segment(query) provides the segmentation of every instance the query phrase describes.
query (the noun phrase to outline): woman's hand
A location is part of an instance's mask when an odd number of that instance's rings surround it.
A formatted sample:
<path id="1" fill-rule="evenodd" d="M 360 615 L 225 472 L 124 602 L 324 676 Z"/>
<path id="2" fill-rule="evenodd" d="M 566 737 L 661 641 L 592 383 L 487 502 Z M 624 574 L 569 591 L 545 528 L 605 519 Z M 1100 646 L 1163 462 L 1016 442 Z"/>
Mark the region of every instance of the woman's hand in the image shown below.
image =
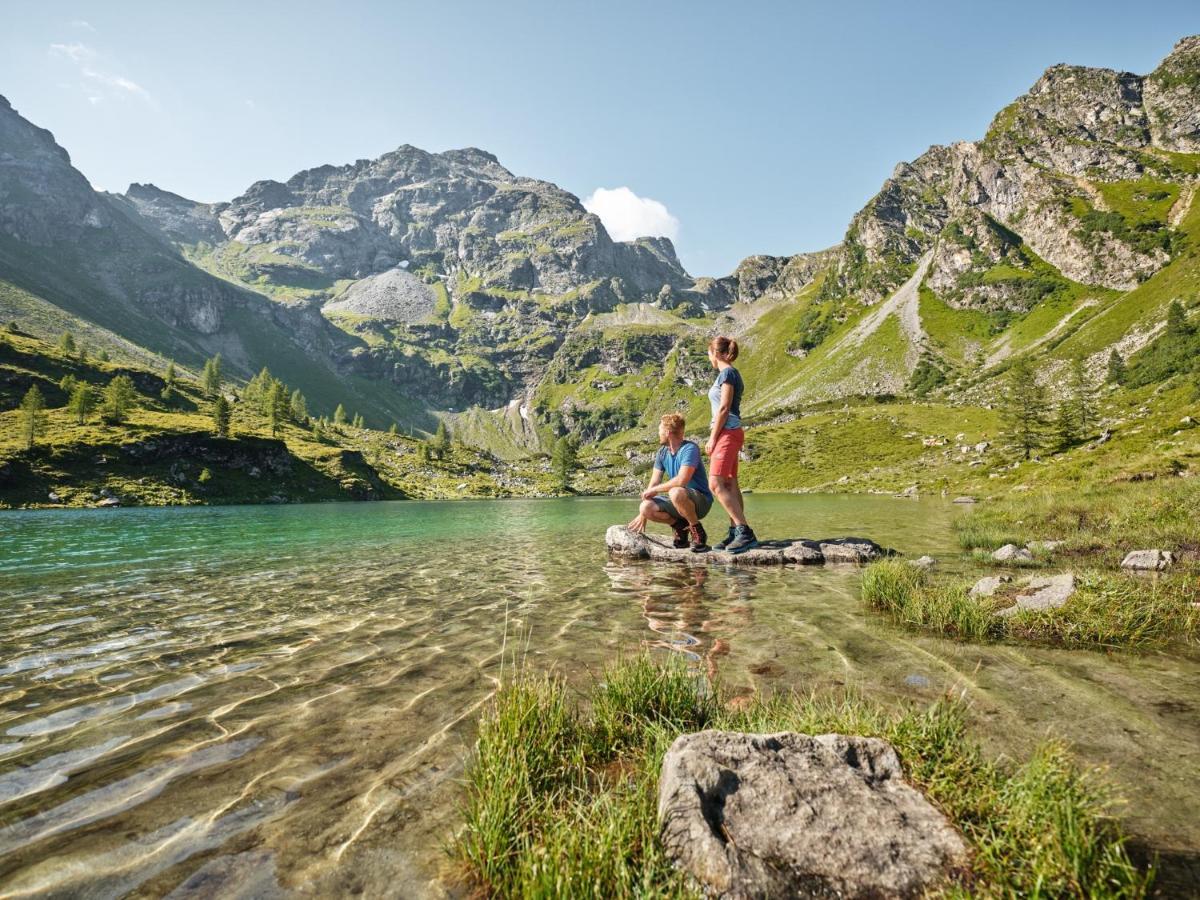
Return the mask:
<path id="1" fill-rule="evenodd" d="M 710 437 L 706 443 L 704 447 L 704 451 L 705 455 L 711 457 L 715 449 L 715 440 Z"/>
<path id="2" fill-rule="evenodd" d="M 628 523 L 627 527 L 631 532 L 638 533 L 643 533 L 647 523 L 646 517 L 640 514 Z"/>

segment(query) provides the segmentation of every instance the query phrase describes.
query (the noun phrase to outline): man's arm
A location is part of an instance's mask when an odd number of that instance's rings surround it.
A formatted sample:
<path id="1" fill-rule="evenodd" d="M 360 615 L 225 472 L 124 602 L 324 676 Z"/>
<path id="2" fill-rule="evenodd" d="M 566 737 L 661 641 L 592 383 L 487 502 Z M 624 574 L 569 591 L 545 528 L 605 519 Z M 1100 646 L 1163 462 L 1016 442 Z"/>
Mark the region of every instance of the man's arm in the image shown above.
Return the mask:
<path id="1" fill-rule="evenodd" d="M 664 493 L 675 487 L 682 487 L 688 484 L 697 467 L 692 465 L 682 465 L 677 475 L 668 481 L 660 482 L 662 471 L 656 469 L 647 490 L 642 495 L 644 499 L 650 499 L 659 494 Z"/>

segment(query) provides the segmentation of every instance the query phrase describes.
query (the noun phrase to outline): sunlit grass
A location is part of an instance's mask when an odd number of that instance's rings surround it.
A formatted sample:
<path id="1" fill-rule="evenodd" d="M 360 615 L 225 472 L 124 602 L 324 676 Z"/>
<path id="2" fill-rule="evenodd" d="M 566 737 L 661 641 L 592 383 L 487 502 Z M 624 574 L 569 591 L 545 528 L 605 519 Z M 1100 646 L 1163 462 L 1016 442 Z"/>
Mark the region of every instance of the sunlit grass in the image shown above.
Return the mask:
<path id="1" fill-rule="evenodd" d="M 663 755 L 678 734 L 708 728 L 761 732 L 844 733 L 883 737 L 897 748 L 909 779 L 949 816 L 973 848 L 973 870 L 965 883 L 943 886 L 954 896 L 1143 897 L 1153 877 L 1130 863 L 1119 828 L 1108 815 L 1109 794 L 1090 772 L 1081 771 L 1061 744 L 1046 743 L 1022 766 L 990 761 L 968 735 L 961 706 L 944 700 L 925 710 L 891 711 L 854 694 L 776 695 L 733 709 L 712 686 L 677 661 L 662 663 L 640 656 L 612 665 L 584 698 L 575 700 L 563 679 L 519 671 L 502 687 L 482 716 L 476 748 L 468 767 L 463 826 L 452 848 L 471 891 L 494 897 L 698 897 L 665 855 L 659 841 L 656 808 L 657 780 Z"/>

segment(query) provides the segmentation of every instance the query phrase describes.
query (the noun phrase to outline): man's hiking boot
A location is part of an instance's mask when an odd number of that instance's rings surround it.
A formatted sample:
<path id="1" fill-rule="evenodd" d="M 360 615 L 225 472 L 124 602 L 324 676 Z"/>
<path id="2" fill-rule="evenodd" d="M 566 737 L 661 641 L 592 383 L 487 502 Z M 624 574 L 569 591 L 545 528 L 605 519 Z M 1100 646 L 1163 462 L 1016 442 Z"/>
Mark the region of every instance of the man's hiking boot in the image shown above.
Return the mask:
<path id="1" fill-rule="evenodd" d="M 676 519 L 672 524 L 674 534 L 673 547 L 677 549 L 683 549 L 689 547 L 690 543 L 689 530 L 689 525 L 685 519 Z"/>
<path id="2" fill-rule="evenodd" d="M 724 549 L 728 552 L 735 554 L 739 554 L 758 547 L 759 543 L 752 529 L 747 525 L 738 526 L 734 529 L 735 533 L 731 542 L 727 543 Z"/>
<path id="3" fill-rule="evenodd" d="M 707 534 L 702 524 L 698 523 L 689 526 L 688 529 L 691 539 L 691 544 L 690 548 L 692 553 L 702 553 L 707 552 L 711 549 L 707 542 Z"/>
<path id="4" fill-rule="evenodd" d="M 735 538 L 736 530 L 734 524 L 731 522 L 725 537 L 718 543 L 713 546 L 713 550 L 718 551 L 725 551 Z"/>

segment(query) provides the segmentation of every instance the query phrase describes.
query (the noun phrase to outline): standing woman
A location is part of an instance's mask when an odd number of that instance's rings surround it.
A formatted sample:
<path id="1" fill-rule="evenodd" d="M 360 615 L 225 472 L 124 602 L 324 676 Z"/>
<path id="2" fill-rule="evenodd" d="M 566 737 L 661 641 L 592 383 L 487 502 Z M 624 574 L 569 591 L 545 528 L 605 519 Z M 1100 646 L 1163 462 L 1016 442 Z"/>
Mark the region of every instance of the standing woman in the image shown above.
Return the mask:
<path id="1" fill-rule="evenodd" d="M 740 417 L 740 403 L 744 389 L 744 382 L 739 372 L 732 364 L 739 352 L 737 340 L 719 335 L 711 341 L 708 350 L 708 357 L 718 374 L 708 394 L 712 410 L 711 433 L 704 450 L 710 456 L 709 485 L 731 520 L 727 536 L 712 549 L 741 553 L 757 547 L 759 542 L 745 518 L 743 498 L 737 480 L 739 453 L 744 443 L 744 434 Z"/>

